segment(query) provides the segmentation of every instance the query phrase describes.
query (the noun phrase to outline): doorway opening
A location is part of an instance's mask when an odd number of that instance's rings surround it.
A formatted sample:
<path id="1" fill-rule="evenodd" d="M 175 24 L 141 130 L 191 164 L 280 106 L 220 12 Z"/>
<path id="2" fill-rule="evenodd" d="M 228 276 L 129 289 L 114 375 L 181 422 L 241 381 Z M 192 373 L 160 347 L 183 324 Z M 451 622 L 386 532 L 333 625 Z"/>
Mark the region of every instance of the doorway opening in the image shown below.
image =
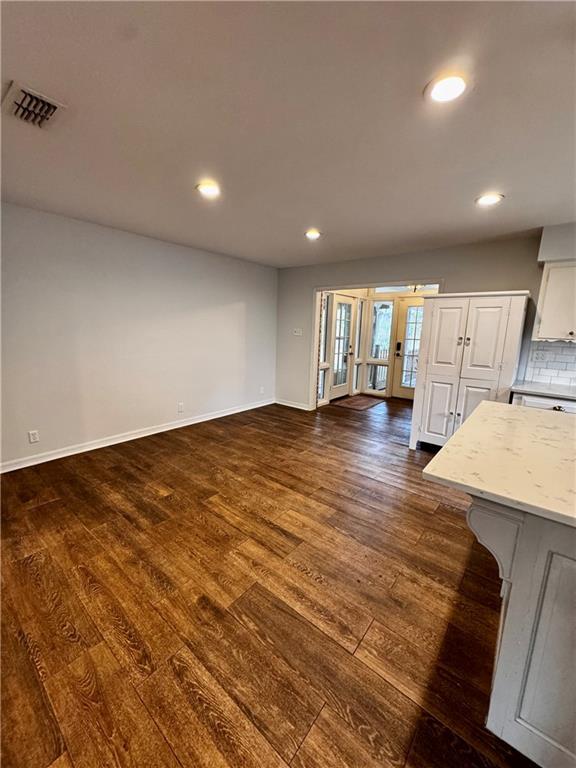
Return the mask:
<path id="1" fill-rule="evenodd" d="M 423 296 L 439 293 L 439 283 L 422 283 L 356 288 L 325 289 L 317 292 L 317 337 L 314 381 L 316 385 L 315 394 L 317 407 L 324 406 L 337 399 L 368 395 L 375 398 L 400 398 L 406 401 L 413 400 L 418 368 L 418 358 L 423 315 Z"/>

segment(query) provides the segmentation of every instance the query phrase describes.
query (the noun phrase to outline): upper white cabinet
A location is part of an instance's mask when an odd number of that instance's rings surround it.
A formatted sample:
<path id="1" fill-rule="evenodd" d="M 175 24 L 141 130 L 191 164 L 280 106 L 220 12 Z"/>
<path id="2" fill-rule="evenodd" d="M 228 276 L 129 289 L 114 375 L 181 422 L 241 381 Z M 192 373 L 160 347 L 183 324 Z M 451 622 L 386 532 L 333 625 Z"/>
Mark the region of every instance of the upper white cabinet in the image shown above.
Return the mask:
<path id="1" fill-rule="evenodd" d="M 492 381 L 498 378 L 506 334 L 508 317 L 510 305 L 510 297 L 503 296 L 470 298 L 464 345 L 463 362 L 461 372 L 461 377 L 481 379 Z"/>
<path id="2" fill-rule="evenodd" d="M 461 368 L 469 300 L 460 298 L 451 298 L 443 299 L 439 298 L 435 300 L 433 311 L 429 350 L 428 373 L 436 375 L 441 374 L 448 374 L 457 375 Z"/>
<path id="3" fill-rule="evenodd" d="M 572 260 L 566 261 L 552 261 L 545 264 L 538 303 L 536 319 L 533 335 L 533 340 L 576 340 L 576 262 Z"/>

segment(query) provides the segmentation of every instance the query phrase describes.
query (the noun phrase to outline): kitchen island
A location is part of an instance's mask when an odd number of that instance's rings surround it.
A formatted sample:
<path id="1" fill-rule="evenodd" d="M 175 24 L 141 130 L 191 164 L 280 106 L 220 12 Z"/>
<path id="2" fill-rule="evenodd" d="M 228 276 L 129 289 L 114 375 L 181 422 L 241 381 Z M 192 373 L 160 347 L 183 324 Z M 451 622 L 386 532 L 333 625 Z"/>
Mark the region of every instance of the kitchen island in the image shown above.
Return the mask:
<path id="1" fill-rule="evenodd" d="M 487 728 L 544 768 L 574 768 L 576 764 L 576 415 L 483 401 L 422 472 L 426 479 L 465 491 L 473 497 L 466 518 L 477 538 L 496 558 L 502 583 L 502 608 Z"/>

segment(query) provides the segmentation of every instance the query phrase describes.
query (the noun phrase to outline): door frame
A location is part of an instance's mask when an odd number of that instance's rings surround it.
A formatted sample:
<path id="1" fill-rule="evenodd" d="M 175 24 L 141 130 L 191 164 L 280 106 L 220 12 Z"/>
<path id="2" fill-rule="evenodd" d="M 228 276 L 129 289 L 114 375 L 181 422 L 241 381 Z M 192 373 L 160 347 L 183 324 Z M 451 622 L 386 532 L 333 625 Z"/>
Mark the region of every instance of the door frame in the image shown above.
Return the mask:
<path id="1" fill-rule="evenodd" d="M 401 383 L 402 377 L 403 362 L 405 354 L 404 346 L 408 311 L 411 302 L 415 299 L 419 299 L 419 303 L 410 306 L 421 306 L 423 309 L 424 301 L 423 295 L 415 295 L 411 297 L 403 297 L 399 299 L 399 303 L 396 320 L 394 337 L 397 343 L 402 344 L 401 355 L 395 350 L 393 356 L 393 365 L 391 383 L 391 396 L 400 398 L 414 400 L 415 387 L 403 387 Z M 397 394 L 401 390 L 405 390 L 403 394 Z"/>
<path id="2" fill-rule="evenodd" d="M 383 294 L 379 297 L 372 296 L 366 299 L 366 308 L 362 339 L 363 357 L 361 375 L 361 387 L 360 391 L 364 394 L 375 397 L 383 398 L 390 397 L 391 385 L 394 369 L 393 340 L 396 336 L 398 319 L 397 304 L 399 297 L 391 298 L 390 294 Z M 393 304 L 390 337 L 390 344 L 389 357 L 385 359 L 374 358 L 370 355 L 372 340 L 372 316 L 373 304 L 381 302 Z M 386 368 L 386 388 L 380 391 L 372 389 L 367 386 L 368 380 L 368 366 L 381 366 Z"/>
<path id="3" fill-rule="evenodd" d="M 327 355 L 329 384 L 327 388 L 325 383 L 324 397 L 330 401 L 351 394 L 353 390 L 355 371 L 355 354 L 349 350 L 355 347 L 357 311 L 357 298 L 343 293 L 334 292 L 331 297 L 327 321 L 327 327 L 329 331 L 329 350 Z M 344 353 L 347 365 L 347 381 L 341 385 L 337 385 L 343 391 L 333 394 L 334 362 L 336 335 L 336 305 L 339 303 L 350 305 L 350 317 L 348 351 Z"/>
<path id="4" fill-rule="evenodd" d="M 319 371 L 328 367 L 319 365 L 319 352 L 321 309 L 322 293 L 328 293 L 354 291 L 366 291 L 373 293 L 369 296 L 358 296 L 364 303 L 363 323 L 367 322 L 368 313 L 366 309 L 369 300 L 381 298 L 386 301 L 395 296 L 390 294 L 374 294 L 376 288 L 383 286 L 428 285 L 437 285 L 439 290 L 419 292 L 418 295 L 434 295 L 443 291 L 444 279 L 435 277 L 398 280 L 391 280 L 384 277 L 376 282 L 352 283 L 320 285 L 312 289 L 312 321 L 311 326 L 313 331 L 310 348 L 310 358 L 309 368 L 310 374 L 307 410 L 314 410 L 329 403 L 329 399 L 318 400 L 318 381 Z M 361 380 L 359 388 L 354 388 L 355 374 L 352 378 L 353 394 L 364 392 L 365 374 L 368 361 L 363 357 L 360 361 L 357 356 L 354 362 L 354 369 L 358 363 L 360 367 Z M 378 396 L 374 391 L 369 390 L 368 394 Z M 402 294 L 395 294 L 396 298 L 400 298 Z"/>

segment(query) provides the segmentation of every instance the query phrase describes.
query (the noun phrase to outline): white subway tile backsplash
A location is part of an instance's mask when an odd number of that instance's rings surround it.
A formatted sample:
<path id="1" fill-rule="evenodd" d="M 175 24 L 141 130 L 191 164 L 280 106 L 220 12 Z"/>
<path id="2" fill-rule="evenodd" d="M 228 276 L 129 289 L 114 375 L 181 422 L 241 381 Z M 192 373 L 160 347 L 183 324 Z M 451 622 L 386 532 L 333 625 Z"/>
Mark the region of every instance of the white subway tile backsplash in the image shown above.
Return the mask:
<path id="1" fill-rule="evenodd" d="M 526 380 L 541 383 L 552 383 L 576 385 L 576 344 L 562 341 L 558 342 L 532 342 L 525 376 Z"/>

